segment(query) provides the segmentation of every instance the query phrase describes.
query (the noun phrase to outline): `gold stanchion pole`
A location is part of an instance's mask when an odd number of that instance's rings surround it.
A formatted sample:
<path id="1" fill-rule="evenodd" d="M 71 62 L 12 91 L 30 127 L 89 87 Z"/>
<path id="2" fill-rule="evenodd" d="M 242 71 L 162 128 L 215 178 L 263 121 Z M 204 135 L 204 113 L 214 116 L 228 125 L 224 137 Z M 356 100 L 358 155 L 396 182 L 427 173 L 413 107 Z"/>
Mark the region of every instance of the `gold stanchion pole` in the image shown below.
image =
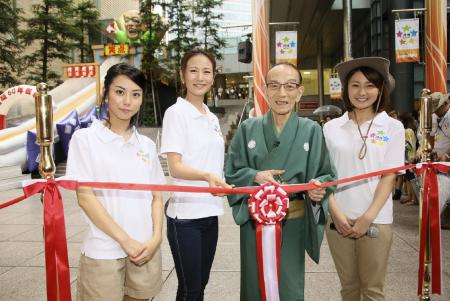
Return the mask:
<path id="1" fill-rule="evenodd" d="M 53 116 L 52 97 L 46 93 L 48 93 L 48 87 L 46 83 L 41 83 L 36 86 L 37 93 L 35 95 L 36 126 L 37 140 L 37 144 L 39 144 L 40 148 L 39 173 L 44 179 L 53 178 L 55 173 L 55 165 L 52 154 L 53 136 Z"/>
<path id="2" fill-rule="evenodd" d="M 421 146 L 422 153 L 421 162 L 428 162 L 432 160 L 431 155 L 433 147 L 431 134 L 432 126 L 432 116 L 433 110 L 436 105 L 435 101 L 430 96 L 431 91 L 428 89 L 423 89 L 421 96 L 420 121 L 420 127 L 422 135 Z M 422 222 L 423 218 L 422 213 L 424 186 L 424 178 L 426 173 L 422 174 L 421 183 L 419 203 L 420 203 L 419 232 L 420 233 L 422 227 L 427 227 L 427 232 L 428 232 L 425 249 L 424 271 L 423 278 L 423 286 L 422 293 L 419 298 L 419 300 L 431 300 L 430 296 L 431 270 L 431 258 L 430 223 L 423 225 Z"/>

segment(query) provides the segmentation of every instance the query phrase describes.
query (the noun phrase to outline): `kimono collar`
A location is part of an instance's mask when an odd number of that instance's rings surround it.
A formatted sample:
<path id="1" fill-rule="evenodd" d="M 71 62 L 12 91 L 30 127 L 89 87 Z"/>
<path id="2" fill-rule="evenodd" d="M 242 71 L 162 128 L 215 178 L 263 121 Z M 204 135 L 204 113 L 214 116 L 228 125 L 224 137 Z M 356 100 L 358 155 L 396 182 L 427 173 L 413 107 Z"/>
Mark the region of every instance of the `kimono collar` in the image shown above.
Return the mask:
<path id="1" fill-rule="evenodd" d="M 274 123 L 273 117 L 272 110 L 268 110 L 270 111 L 264 115 L 263 120 L 264 138 L 265 137 L 266 144 L 269 150 L 280 145 L 281 142 L 284 141 L 290 137 L 297 131 L 298 123 L 298 117 L 295 112 L 291 112 L 289 118 L 284 126 L 284 127 L 279 135 L 277 135 Z"/>

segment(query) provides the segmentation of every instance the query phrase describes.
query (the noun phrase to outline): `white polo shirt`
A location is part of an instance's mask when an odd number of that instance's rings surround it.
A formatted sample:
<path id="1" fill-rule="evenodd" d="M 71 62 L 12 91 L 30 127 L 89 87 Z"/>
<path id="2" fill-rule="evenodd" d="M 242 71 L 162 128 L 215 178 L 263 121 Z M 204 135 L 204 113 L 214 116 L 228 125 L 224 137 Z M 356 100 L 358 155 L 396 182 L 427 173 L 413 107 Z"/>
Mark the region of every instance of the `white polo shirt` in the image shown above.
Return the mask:
<path id="1" fill-rule="evenodd" d="M 99 120 L 94 120 L 91 127 L 76 131 L 71 140 L 69 149 L 66 173 L 67 177 L 82 181 L 117 182 L 152 184 L 166 184 L 165 178 L 157 154 L 155 144 L 148 138 L 141 135 L 134 128 L 132 135 L 127 141 L 107 128 Z M 95 196 L 116 222 L 135 240 L 144 242 L 152 238 L 153 230 L 152 215 L 152 193 L 148 191 L 135 191 L 100 189 L 94 189 Z M 89 257 L 97 259 L 112 259 L 123 258 L 127 255 L 116 241 L 95 226 L 83 211 L 83 215 L 88 225 L 88 232 L 82 247 L 82 253 Z"/>
<path id="2" fill-rule="evenodd" d="M 433 113 L 432 118 L 432 126 L 433 124 L 431 135 L 435 137 L 434 148 L 438 156 L 443 156 L 441 155 L 447 154 L 450 149 L 450 108 L 442 118 L 438 118 L 438 116 Z"/>
<path id="3" fill-rule="evenodd" d="M 193 104 L 179 96 L 176 103 L 167 109 L 164 116 L 162 136 L 161 153 L 177 153 L 181 155 L 183 164 L 195 169 L 216 174 L 217 175 L 223 177 L 224 153 L 224 143 L 218 119 L 215 115 L 210 112 L 207 106 L 203 104 L 206 114 L 203 114 L 195 108 Z M 170 201 L 166 212 L 169 217 L 183 219 L 192 219 L 223 215 L 223 199 L 212 195 L 208 193 L 195 193 L 175 192 Z M 183 185 L 209 187 L 207 181 L 195 181 L 173 178 L 173 185 Z"/>
<path id="4" fill-rule="evenodd" d="M 384 112 L 379 113 L 375 118 L 368 134 L 366 155 L 364 159 L 359 160 L 359 152 L 363 143 L 357 128 L 357 124 L 350 120 L 347 111 L 344 115 L 325 124 L 323 131 L 330 156 L 337 170 L 338 178 L 345 178 L 362 174 L 404 165 L 405 153 L 405 139 L 404 128 L 401 122 L 390 117 Z M 356 219 L 366 212 L 372 202 L 380 177 L 374 177 L 364 180 L 338 185 L 335 193 L 338 207 L 351 219 Z M 392 197 L 391 194 L 373 223 L 388 224 L 393 223 L 393 208 Z M 370 119 L 361 126 L 361 132 L 365 134 L 370 123 Z"/>

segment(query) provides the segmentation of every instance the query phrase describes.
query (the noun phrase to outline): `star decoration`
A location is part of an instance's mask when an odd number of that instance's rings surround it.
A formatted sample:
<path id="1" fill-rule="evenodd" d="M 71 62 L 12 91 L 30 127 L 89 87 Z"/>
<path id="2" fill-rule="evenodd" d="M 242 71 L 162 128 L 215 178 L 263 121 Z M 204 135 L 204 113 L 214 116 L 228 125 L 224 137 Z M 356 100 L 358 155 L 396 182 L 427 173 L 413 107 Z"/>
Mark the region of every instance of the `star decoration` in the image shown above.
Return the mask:
<path id="1" fill-rule="evenodd" d="M 403 33 L 400 31 L 399 31 L 396 33 L 397 37 L 401 38 Z"/>
<path id="2" fill-rule="evenodd" d="M 286 38 L 283 38 L 283 42 L 288 43 L 290 39 L 288 37 L 284 37 Z"/>
<path id="3" fill-rule="evenodd" d="M 416 36 L 418 32 L 415 30 L 413 30 L 409 33 L 411 33 L 411 36 L 415 37 Z"/>

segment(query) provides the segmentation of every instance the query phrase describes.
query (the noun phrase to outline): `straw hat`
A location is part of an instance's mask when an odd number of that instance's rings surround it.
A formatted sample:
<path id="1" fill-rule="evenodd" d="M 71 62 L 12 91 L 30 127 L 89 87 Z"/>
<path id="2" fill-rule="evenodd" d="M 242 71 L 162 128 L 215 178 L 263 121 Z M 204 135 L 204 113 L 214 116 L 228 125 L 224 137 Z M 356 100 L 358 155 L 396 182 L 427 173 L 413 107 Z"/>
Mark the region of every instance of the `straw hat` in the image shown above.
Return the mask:
<path id="1" fill-rule="evenodd" d="M 336 69 L 338 73 L 343 86 L 345 86 L 345 81 L 348 75 L 352 70 L 357 69 L 363 67 L 368 67 L 374 69 L 384 78 L 385 86 L 391 93 L 395 87 L 395 80 L 389 72 L 390 61 L 382 57 L 361 57 L 342 62 L 336 65 Z"/>
<path id="2" fill-rule="evenodd" d="M 440 107 L 444 105 L 449 99 L 450 93 L 444 94 L 443 94 L 440 92 L 435 92 L 430 95 L 432 99 L 437 100 L 439 100 L 438 105 L 434 108 L 433 112 L 437 111 Z"/>

